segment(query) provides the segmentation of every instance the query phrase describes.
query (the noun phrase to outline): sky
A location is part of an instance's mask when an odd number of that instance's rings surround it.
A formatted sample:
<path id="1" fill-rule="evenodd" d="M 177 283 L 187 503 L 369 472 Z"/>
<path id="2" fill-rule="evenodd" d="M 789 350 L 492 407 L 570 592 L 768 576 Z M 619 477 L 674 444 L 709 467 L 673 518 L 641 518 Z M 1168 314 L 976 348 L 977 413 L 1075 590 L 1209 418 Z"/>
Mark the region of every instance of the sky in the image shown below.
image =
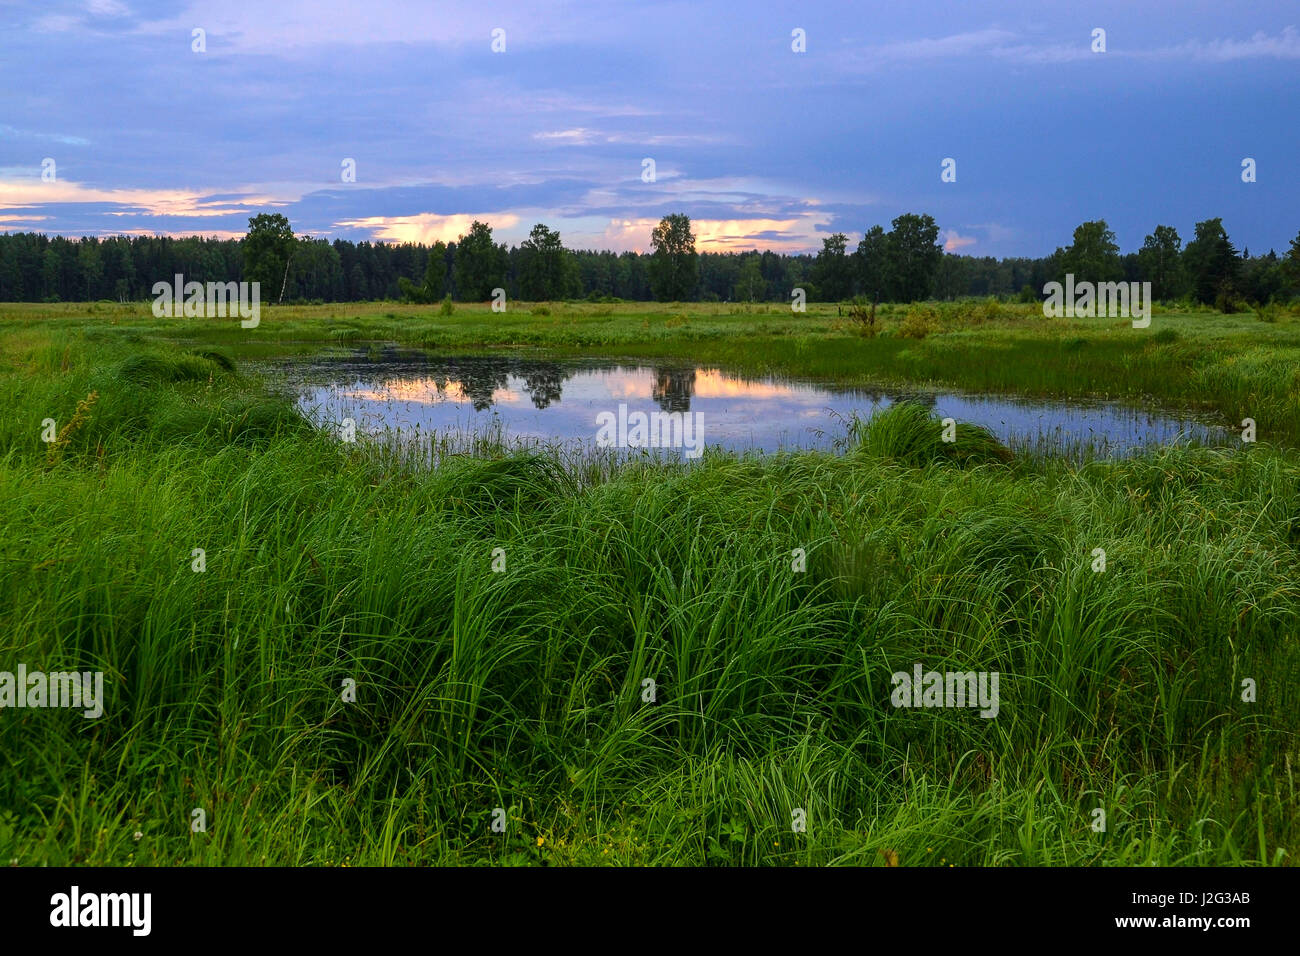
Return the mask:
<path id="1" fill-rule="evenodd" d="M 646 251 L 655 221 L 681 211 L 693 219 L 699 250 L 816 251 L 830 233 L 845 232 L 852 248 L 865 230 L 907 212 L 932 214 L 948 251 L 974 255 L 1042 256 L 1067 243 L 1079 222 L 1105 218 L 1125 252 L 1137 249 L 1157 224 L 1173 225 L 1186 242 L 1198 220 L 1219 216 L 1239 249 L 1283 252 L 1300 227 L 1300 4 L 1289 2 L 889 2 L 461 2 L 297 0 L 160 3 L 133 0 L 0 1 L 0 230 L 69 235 L 244 235 L 250 215 L 279 211 L 301 236 L 392 241 L 454 241 L 477 218 L 491 223 L 497 240 L 518 244 L 538 221 L 559 230 L 568 247 Z M 1242 181 L 1245 159 L 1254 159 L 1254 182 Z"/>

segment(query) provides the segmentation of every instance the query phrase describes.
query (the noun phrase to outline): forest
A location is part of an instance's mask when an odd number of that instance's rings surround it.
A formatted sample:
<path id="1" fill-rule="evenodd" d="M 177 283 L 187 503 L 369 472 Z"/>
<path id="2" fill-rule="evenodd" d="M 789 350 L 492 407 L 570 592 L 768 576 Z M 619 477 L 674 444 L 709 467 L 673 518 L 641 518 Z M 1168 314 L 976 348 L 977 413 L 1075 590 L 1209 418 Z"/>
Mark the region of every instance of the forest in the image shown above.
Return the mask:
<path id="1" fill-rule="evenodd" d="M 0 302 L 140 301 L 150 297 L 153 284 L 182 273 L 187 280 L 224 282 L 262 278 L 265 302 L 306 303 L 386 300 L 435 301 L 447 296 L 458 301 L 485 301 L 500 287 L 510 299 L 612 301 L 791 302 L 792 289 L 803 288 L 808 301 L 841 301 L 859 294 L 882 301 L 953 300 L 976 296 L 1037 302 L 1043 285 L 1072 271 L 1096 281 L 1151 281 L 1155 298 L 1212 304 L 1227 312 L 1244 305 L 1289 301 L 1300 293 L 1300 235 L 1282 253 L 1237 251 L 1219 218 L 1196 223 L 1194 236 L 1185 245 L 1174 226 L 1158 225 L 1139 250 L 1122 253 L 1104 219 L 1079 225 L 1070 244 L 1042 257 L 979 257 L 945 252 L 938 242 L 939 228 L 930 216 L 906 214 L 894 219 L 891 231 L 872 226 L 853 250 L 845 233 L 829 235 L 817 255 L 768 252 L 697 252 L 688 216 L 666 216 L 654 232 L 649 253 L 564 249 L 558 233 L 538 223 L 528 239 L 513 247 L 494 242 L 489 224 L 475 222 L 469 234 L 451 243 L 392 243 L 296 236 L 283 216 L 262 214 L 252 218 L 245 239 L 155 236 L 67 237 L 21 232 L 0 234 Z"/>

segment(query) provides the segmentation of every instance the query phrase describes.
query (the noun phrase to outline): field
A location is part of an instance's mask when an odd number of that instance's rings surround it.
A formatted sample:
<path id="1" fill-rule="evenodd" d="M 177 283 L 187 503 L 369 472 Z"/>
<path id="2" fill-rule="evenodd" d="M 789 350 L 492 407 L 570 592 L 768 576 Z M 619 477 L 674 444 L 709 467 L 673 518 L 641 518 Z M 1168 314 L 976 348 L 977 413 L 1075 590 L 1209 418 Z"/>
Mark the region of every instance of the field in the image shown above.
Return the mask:
<path id="1" fill-rule="evenodd" d="M 50 709 L 0 711 L 0 859 L 27 864 L 701 864 L 1012 865 L 1289 864 L 1300 843 L 1295 773 L 1300 770 L 1300 315 L 1156 312 L 1149 330 L 1115 319 L 1045 320 L 1038 307 L 979 302 L 883 307 L 875 336 L 829 307 L 551 303 L 491 311 L 384 304 L 266 308 L 256 330 L 225 319 L 154 319 L 145 304 L 0 305 L 0 669 L 104 670 L 105 715 Z M 900 382 L 1194 408 L 1227 425 L 1253 418 L 1260 441 L 1229 450 L 1182 447 L 1075 467 L 1042 455 L 1008 456 L 970 428 L 950 447 L 934 441 L 939 426 L 906 404 L 862 425 L 849 452 L 742 459 L 709 453 L 696 465 L 635 464 L 609 475 L 539 454 L 487 448 L 422 470 L 381 449 L 321 435 L 239 369 L 237 359 L 383 340 L 455 353 L 506 348 L 613 357 L 672 358 L 840 382 Z M 924 670 L 1000 673 L 1000 711 L 893 707 L 891 674 Z"/>

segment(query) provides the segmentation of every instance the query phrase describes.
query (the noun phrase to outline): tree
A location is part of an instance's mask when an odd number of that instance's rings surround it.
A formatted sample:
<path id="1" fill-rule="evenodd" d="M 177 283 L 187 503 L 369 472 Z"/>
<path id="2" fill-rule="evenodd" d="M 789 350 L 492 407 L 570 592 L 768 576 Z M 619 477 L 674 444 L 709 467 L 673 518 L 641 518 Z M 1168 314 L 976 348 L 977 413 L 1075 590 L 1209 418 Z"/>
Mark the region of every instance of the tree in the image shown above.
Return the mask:
<path id="1" fill-rule="evenodd" d="M 886 275 L 891 299 L 901 302 L 919 301 L 928 298 L 935 281 L 944 254 L 942 246 L 938 243 L 939 227 L 930 215 L 902 214 L 891 222 L 891 230 L 885 238 Z"/>
<path id="2" fill-rule="evenodd" d="M 1123 280 L 1123 270 L 1115 235 L 1104 220 L 1084 222 L 1074 230 L 1072 245 L 1060 251 L 1059 280 L 1063 280 L 1066 274 L 1072 274 L 1077 282 L 1085 281 L 1095 283 Z"/>
<path id="3" fill-rule="evenodd" d="M 1157 299 L 1170 299 L 1181 293 L 1183 286 L 1183 279 L 1181 255 L 1181 239 L 1174 227 L 1158 225 L 1152 234 L 1146 236 L 1143 247 L 1138 253 L 1139 271 L 1141 276 L 1152 283 L 1152 294 Z"/>
<path id="4" fill-rule="evenodd" d="M 581 286 L 577 263 L 571 253 L 563 248 L 559 232 L 539 223 L 533 227 L 528 238 L 520 245 L 519 290 L 522 298 L 532 301 L 548 301 L 580 294 Z"/>
<path id="5" fill-rule="evenodd" d="M 1196 223 L 1194 240 L 1188 243 L 1183 253 L 1183 262 L 1192 286 L 1192 292 L 1198 302 L 1230 304 L 1236 288 L 1241 262 L 1222 224 L 1221 217 Z"/>
<path id="6" fill-rule="evenodd" d="M 287 218 L 280 214 L 263 214 L 250 218 L 248 232 L 242 241 L 244 264 L 244 276 L 246 281 L 260 283 L 263 290 L 261 300 L 270 300 L 274 295 L 278 302 L 283 291 L 287 274 L 287 267 L 293 253 L 295 244 L 294 234 Z"/>
<path id="7" fill-rule="evenodd" d="M 737 301 L 752 302 L 766 298 L 766 283 L 762 274 L 760 256 L 757 252 L 744 256 L 733 287 L 732 297 Z"/>
<path id="8" fill-rule="evenodd" d="M 1241 292 L 1249 301 L 1259 305 L 1266 304 L 1282 296 L 1287 283 L 1287 277 L 1284 267 L 1284 260 L 1279 258 L 1271 249 L 1267 255 L 1255 257 L 1242 253 L 1239 288 Z"/>
<path id="9" fill-rule="evenodd" d="M 102 258 L 97 240 L 90 238 L 83 238 L 78 244 L 78 260 L 84 283 L 86 300 L 99 298 L 98 288 L 103 277 L 103 263 Z"/>
<path id="10" fill-rule="evenodd" d="M 456 246 L 454 273 L 457 292 L 461 301 L 484 301 L 493 297 L 493 289 L 505 287 L 508 260 L 506 246 L 493 244 L 491 225 L 474 220 L 469 235 L 459 237 Z"/>
<path id="11" fill-rule="evenodd" d="M 448 248 L 447 244 L 440 240 L 434 242 L 428 254 L 423 282 L 423 287 L 426 297 L 425 301 L 431 302 L 441 300 L 448 291 Z"/>
<path id="12" fill-rule="evenodd" d="M 691 220 L 684 214 L 674 214 L 663 217 L 658 225 L 653 229 L 651 239 L 652 254 L 648 272 L 652 291 L 657 301 L 684 301 L 693 297 L 698 282 L 699 260 L 695 247 L 695 235 L 691 231 Z"/>
<path id="13" fill-rule="evenodd" d="M 852 295 L 853 275 L 852 263 L 846 254 L 847 236 L 842 233 L 836 233 L 823 240 L 823 247 L 815 260 L 812 276 L 819 298 L 823 301 L 840 301 Z"/>
<path id="14" fill-rule="evenodd" d="M 338 251 L 325 238 L 313 239 L 308 236 L 299 236 L 289 270 L 287 298 L 302 300 L 334 300 L 343 289 L 342 272 Z"/>
<path id="15" fill-rule="evenodd" d="M 886 233 L 879 224 L 869 228 L 858 245 L 855 255 L 855 263 L 858 284 L 868 298 L 875 303 L 888 296 L 889 290 L 888 271 L 888 249 Z"/>
<path id="16" fill-rule="evenodd" d="M 1293 288 L 1300 288 L 1300 233 L 1290 242 L 1288 251 L 1282 262 L 1283 273 Z"/>

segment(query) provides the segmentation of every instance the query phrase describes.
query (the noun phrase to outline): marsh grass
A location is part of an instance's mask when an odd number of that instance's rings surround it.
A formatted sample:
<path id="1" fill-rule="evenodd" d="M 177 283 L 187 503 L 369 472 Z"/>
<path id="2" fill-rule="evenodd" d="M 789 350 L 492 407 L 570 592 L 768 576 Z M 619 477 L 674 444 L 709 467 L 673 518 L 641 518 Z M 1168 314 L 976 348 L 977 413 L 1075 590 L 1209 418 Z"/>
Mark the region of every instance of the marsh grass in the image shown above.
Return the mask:
<path id="1" fill-rule="evenodd" d="M 1224 315 L 1205 309 L 1156 307 L 1150 328 L 1134 330 L 1126 319 L 1045 319 L 1040 305 L 970 300 L 905 305 L 882 303 L 877 310 L 878 335 L 864 337 L 830 305 L 811 305 L 806 315 L 773 305 L 555 302 L 540 306 L 551 314 L 532 314 L 531 303 L 512 302 L 505 313 L 493 313 L 481 304 L 415 306 L 378 303 L 265 307 L 261 325 L 252 332 L 220 319 L 156 320 L 144 304 L 95 305 L 91 320 L 74 305 L 17 304 L 0 307 L 0 317 L 11 334 L 61 332 L 102 345 L 130 345 L 139 350 L 180 345 L 199 353 L 217 349 L 247 358 L 378 342 L 455 352 L 537 349 L 558 355 L 695 362 L 753 375 L 781 374 L 804 379 L 859 385 L 919 384 L 973 391 L 1080 400 L 1117 400 L 1189 411 L 1234 426 L 1249 416 L 1267 441 L 1300 446 L 1300 307 L 1268 309 L 1269 323 L 1250 313 Z"/>
<path id="2" fill-rule="evenodd" d="M 0 857 L 26 865 L 548 863 L 1019 865 L 1274 864 L 1295 854 L 1300 668 L 1300 461 L 1265 443 L 1235 454 L 1190 446 L 1078 467 L 1042 456 L 1011 456 L 985 434 L 959 426 L 957 450 L 935 446 L 936 422 L 904 403 L 861 425 L 848 455 L 706 456 L 692 465 L 649 460 L 583 466 L 545 448 L 444 448 L 437 462 L 381 442 L 342 443 L 218 361 L 167 347 L 20 328 L 5 330 L 0 398 L 14 413 L 0 421 L 0 668 L 103 669 L 108 706 L 98 721 L 57 710 L 0 711 Z M 1000 671 L 1003 699 L 994 720 L 963 710 L 892 708 L 890 675 L 918 662 L 931 670 Z M 42 417 L 68 422 L 90 392 L 99 396 L 53 466 L 38 438 Z M 207 810 L 208 833 L 189 832 L 192 808 Z M 504 835 L 489 829 L 496 807 L 510 817 Z M 1107 832 L 1091 831 L 1093 808 L 1106 808 Z M 192 548 L 206 549 L 206 572 L 191 571 Z M 1245 677 L 1258 681 L 1258 701 L 1241 701 Z M 793 810 L 806 811 L 807 832 L 791 832 Z M 1091 570 L 1095 547 L 1107 550 L 1106 572 Z M 793 549 L 806 550 L 806 571 L 793 571 Z M 356 702 L 341 700 L 344 680 L 356 681 Z M 505 551 L 505 571 L 492 571 L 493 548 Z"/>

